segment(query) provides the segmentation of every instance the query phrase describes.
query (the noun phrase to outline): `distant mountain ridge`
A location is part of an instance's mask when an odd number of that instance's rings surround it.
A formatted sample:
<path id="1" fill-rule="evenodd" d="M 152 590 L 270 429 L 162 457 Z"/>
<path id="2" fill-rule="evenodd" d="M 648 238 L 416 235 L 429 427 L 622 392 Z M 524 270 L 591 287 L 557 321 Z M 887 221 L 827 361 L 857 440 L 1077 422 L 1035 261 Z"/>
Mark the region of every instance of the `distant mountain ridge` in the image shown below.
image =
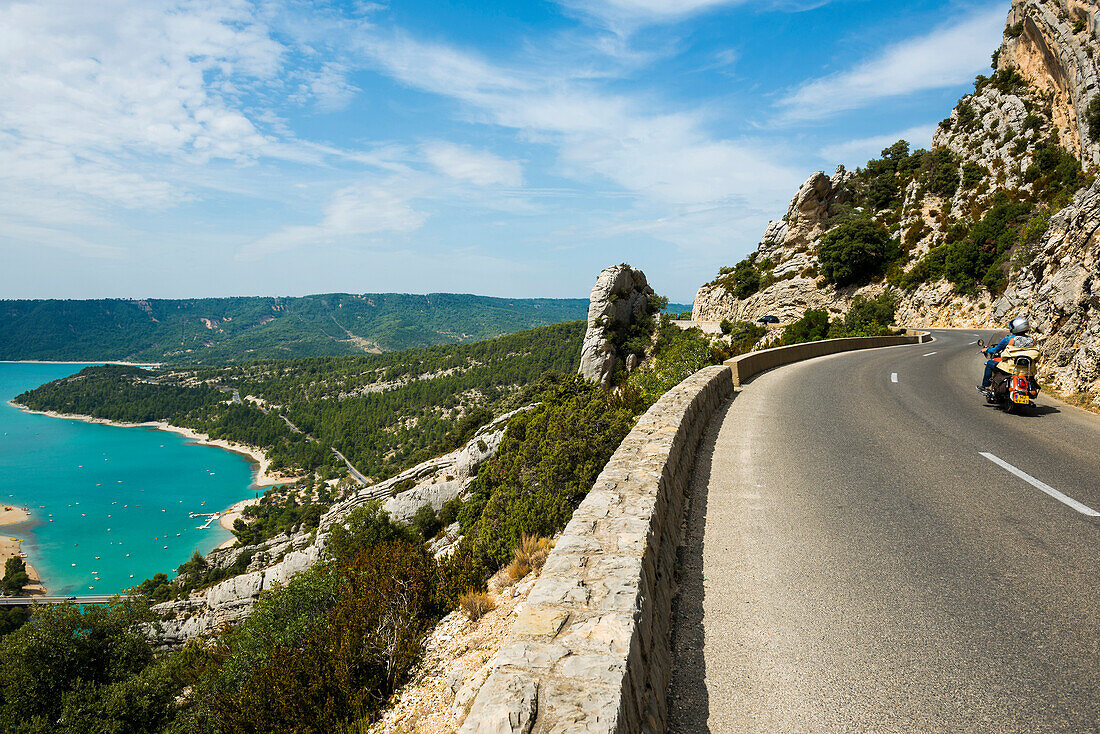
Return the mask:
<path id="1" fill-rule="evenodd" d="M 61 360 L 84 361 L 113 360 L 178 363 L 224 363 L 258 359 L 349 355 L 384 352 L 443 344 L 478 341 L 535 327 L 586 318 L 588 299 L 509 299 L 463 294 L 352 294 L 334 293 L 294 297 L 243 297 L 186 299 L 0 300 L 0 360 Z"/>

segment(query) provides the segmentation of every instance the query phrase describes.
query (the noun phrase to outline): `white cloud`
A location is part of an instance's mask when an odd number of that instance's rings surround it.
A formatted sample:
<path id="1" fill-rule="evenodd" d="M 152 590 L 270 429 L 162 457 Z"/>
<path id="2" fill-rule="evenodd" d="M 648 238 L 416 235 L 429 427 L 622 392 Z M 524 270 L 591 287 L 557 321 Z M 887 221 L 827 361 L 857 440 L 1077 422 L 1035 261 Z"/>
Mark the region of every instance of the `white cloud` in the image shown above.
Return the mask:
<path id="1" fill-rule="evenodd" d="M 364 48 L 388 74 L 409 86 L 461 101 L 471 121 L 494 124 L 517 130 L 526 140 L 556 146 L 563 174 L 579 179 L 609 181 L 650 201 L 677 204 L 720 201 L 784 198 L 805 176 L 781 163 L 780 153 L 752 141 L 715 139 L 706 130 L 706 118 L 693 111 L 669 113 L 655 112 L 653 102 L 601 91 L 584 76 L 573 78 L 568 69 L 511 71 L 451 47 L 400 37 L 387 40 L 373 39 Z"/>
<path id="2" fill-rule="evenodd" d="M 364 182 L 339 189 L 331 197 L 318 224 L 289 226 L 249 243 L 240 249 L 236 259 L 245 261 L 256 260 L 272 254 L 304 246 L 329 244 L 367 238 L 384 233 L 396 234 L 412 232 L 422 226 L 428 215 L 413 208 L 412 201 L 420 192 L 420 185 L 397 179 Z"/>
<path id="3" fill-rule="evenodd" d="M 905 40 L 888 47 L 873 58 L 846 71 L 804 83 L 780 101 L 781 117 L 788 120 L 807 120 L 823 118 L 843 111 L 862 108 L 884 99 L 960 85 L 972 80 L 976 74 L 989 68 L 990 53 L 1000 44 L 1005 16 L 1005 3 L 996 3 L 956 19 L 926 35 Z"/>
<path id="4" fill-rule="evenodd" d="M 0 216 L 0 239 L 12 242 L 15 246 L 24 248 L 43 246 L 58 249 L 80 256 L 98 259 L 120 259 L 124 251 L 119 247 L 100 244 L 59 228 L 22 224 L 12 221 L 8 217 Z"/>
<path id="5" fill-rule="evenodd" d="M 593 18 L 606 27 L 617 33 L 626 35 L 643 26 L 678 21 L 688 17 L 726 6 L 748 5 L 757 10 L 777 10 L 789 12 L 800 12 L 825 5 L 834 0 L 557 0 L 560 5 L 584 17 Z"/>
<path id="6" fill-rule="evenodd" d="M 866 161 L 880 156 L 882 150 L 900 140 L 904 140 L 910 143 L 911 149 L 931 147 L 931 139 L 937 125 L 921 125 L 894 133 L 850 140 L 825 146 L 820 151 L 820 156 L 828 161 L 845 165 L 849 168 L 863 166 Z"/>
<path id="7" fill-rule="evenodd" d="M 360 90 L 348 81 L 349 68 L 344 64 L 333 62 L 323 63 L 319 70 L 306 72 L 298 92 L 292 98 L 301 104 L 313 100 L 317 109 L 323 112 L 335 112 L 345 108 Z"/>
<path id="8" fill-rule="evenodd" d="M 523 184 L 522 166 L 519 162 L 506 160 L 489 152 L 458 145 L 443 141 L 436 141 L 423 146 L 423 152 L 428 163 L 441 173 L 458 181 L 468 182 L 478 186 L 489 186 L 518 187 Z"/>

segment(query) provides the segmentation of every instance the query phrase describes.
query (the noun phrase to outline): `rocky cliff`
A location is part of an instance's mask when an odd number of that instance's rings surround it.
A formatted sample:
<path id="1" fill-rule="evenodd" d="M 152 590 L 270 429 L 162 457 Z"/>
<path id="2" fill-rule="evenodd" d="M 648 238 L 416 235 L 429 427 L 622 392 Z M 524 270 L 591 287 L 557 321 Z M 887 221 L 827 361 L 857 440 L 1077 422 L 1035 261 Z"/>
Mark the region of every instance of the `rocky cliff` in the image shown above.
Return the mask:
<path id="1" fill-rule="evenodd" d="M 965 96 L 935 132 L 931 150 L 912 151 L 900 143 L 852 173 L 841 167 L 831 176 L 815 172 L 798 191 L 783 219 L 770 223 L 755 253 L 698 290 L 692 316 L 699 321 L 753 320 L 769 313 L 789 323 L 811 307 L 842 315 L 856 296 L 892 292 L 896 298 L 898 323 L 914 326 L 1001 326 L 1010 315 L 1030 314 L 1045 337 L 1044 374 L 1063 393 L 1100 394 L 1097 360 L 1100 349 L 1096 226 L 1100 225 L 1100 191 L 1092 184 L 1092 167 L 1100 164 L 1100 102 L 1096 61 L 1099 42 L 1095 4 L 1072 0 L 1015 0 L 1008 16 L 1001 48 L 994 55 L 996 72 L 977 78 L 974 93 Z M 828 249 L 841 252 L 853 219 L 867 220 L 866 231 L 880 230 L 888 242 L 875 256 L 876 269 L 850 281 L 829 276 Z"/>
<path id="2" fill-rule="evenodd" d="M 1100 165 L 1100 130 L 1090 129 L 1088 109 L 1098 89 L 1096 57 L 1097 32 L 1095 3 L 1078 0 L 1016 0 L 1009 12 L 1003 45 L 996 55 L 999 69 L 1015 68 L 1035 87 L 1048 96 L 1061 143 L 1076 154 L 1087 165 Z"/>

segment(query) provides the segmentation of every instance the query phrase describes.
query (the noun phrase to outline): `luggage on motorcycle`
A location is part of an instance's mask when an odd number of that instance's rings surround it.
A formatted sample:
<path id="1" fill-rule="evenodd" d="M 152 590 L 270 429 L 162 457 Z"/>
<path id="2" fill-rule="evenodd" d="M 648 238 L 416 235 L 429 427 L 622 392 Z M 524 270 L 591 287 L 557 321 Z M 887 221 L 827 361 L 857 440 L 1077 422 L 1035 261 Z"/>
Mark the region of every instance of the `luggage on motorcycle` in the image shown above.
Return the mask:
<path id="1" fill-rule="evenodd" d="M 997 364 L 997 369 L 1010 374 L 1016 372 L 1017 368 L 1025 371 L 1029 376 L 1035 374 L 1040 356 L 1039 348 L 1033 347 L 1021 348 L 1010 346 L 1004 349 L 1000 355 L 1001 359 Z M 1021 365 L 1016 361 L 1022 358 L 1028 360 L 1027 365 Z"/>

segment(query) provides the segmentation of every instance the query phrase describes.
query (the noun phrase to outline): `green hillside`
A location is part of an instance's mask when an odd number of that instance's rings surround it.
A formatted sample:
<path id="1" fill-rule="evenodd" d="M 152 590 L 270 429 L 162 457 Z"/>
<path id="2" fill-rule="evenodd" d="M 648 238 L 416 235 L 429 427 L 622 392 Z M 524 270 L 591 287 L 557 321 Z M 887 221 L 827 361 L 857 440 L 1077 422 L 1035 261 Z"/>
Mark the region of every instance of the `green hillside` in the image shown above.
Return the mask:
<path id="1" fill-rule="evenodd" d="M 169 300 L 0 300 L 0 360 L 123 361 L 189 364 L 209 364 L 281 358 L 358 355 L 375 352 L 388 352 L 449 343 L 475 342 L 543 325 L 586 318 L 587 299 L 505 299 L 462 294 L 325 294 L 293 298 L 257 297 Z"/>
<path id="2" fill-rule="evenodd" d="M 576 372 L 585 322 L 569 322 L 542 327 L 471 344 L 436 346 L 388 354 L 259 361 L 245 364 L 203 368 L 181 367 L 152 370 L 119 365 L 89 367 L 73 376 L 52 382 L 17 397 L 15 401 L 28 407 L 130 422 L 162 420 L 226 439 L 264 448 L 276 469 L 308 469 L 335 476 L 345 473 L 344 465 L 330 450 L 339 449 L 360 471 L 378 480 L 459 445 L 479 425 L 528 400 L 540 377 L 549 372 L 565 374 Z"/>

